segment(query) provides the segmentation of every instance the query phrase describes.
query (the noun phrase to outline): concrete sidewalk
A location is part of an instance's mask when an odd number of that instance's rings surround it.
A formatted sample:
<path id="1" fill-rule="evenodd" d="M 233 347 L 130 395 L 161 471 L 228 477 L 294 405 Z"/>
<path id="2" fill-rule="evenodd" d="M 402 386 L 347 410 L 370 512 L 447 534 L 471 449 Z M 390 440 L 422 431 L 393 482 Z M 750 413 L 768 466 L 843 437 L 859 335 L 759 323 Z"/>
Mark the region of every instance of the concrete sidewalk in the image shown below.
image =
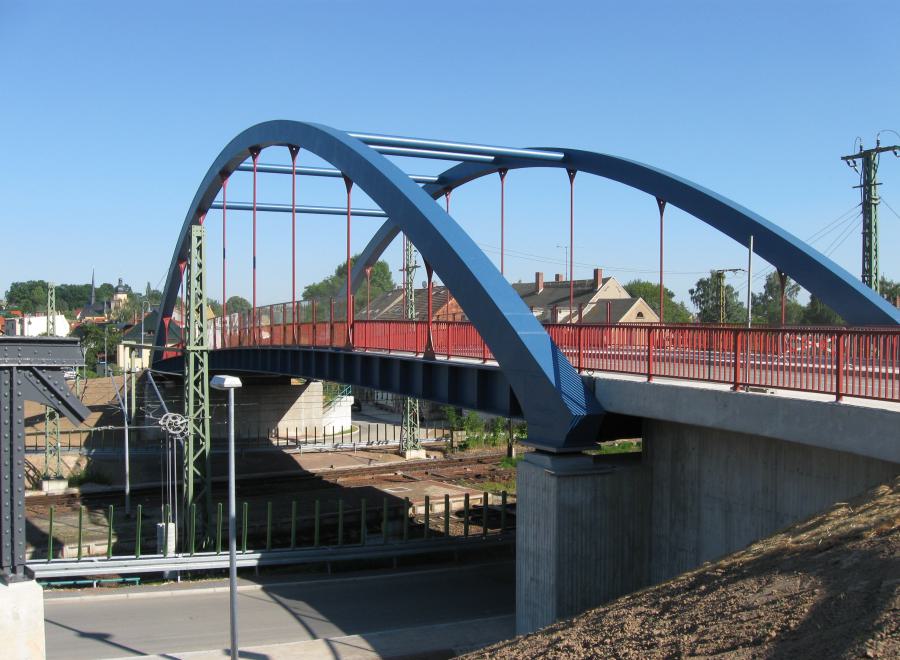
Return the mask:
<path id="1" fill-rule="evenodd" d="M 432 659 L 453 657 L 515 636 L 515 617 L 512 614 L 440 624 L 396 629 L 361 635 L 350 635 L 286 643 L 245 647 L 241 647 L 239 652 L 241 657 L 275 660 L 366 660 L 421 657 Z M 214 660 L 231 657 L 228 649 L 198 651 L 148 656 L 157 659 Z"/>
<path id="2" fill-rule="evenodd" d="M 420 570 L 361 572 L 334 577 L 320 576 L 285 581 L 285 576 L 242 581 L 238 596 L 241 656 L 253 658 L 331 658 L 450 657 L 455 653 L 492 643 L 513 636 L 515 579 L 513 562 L 505 561 Z M 116 658 L 145 655 L 170 658 L 220 658 L 228 641 L 228 592 L 220 580 L 202 584 L 130 588 L 114 594 L 84 591 L 75 596 L 45 596 L 45 622 L 48 658 L 85 659 Z"/>

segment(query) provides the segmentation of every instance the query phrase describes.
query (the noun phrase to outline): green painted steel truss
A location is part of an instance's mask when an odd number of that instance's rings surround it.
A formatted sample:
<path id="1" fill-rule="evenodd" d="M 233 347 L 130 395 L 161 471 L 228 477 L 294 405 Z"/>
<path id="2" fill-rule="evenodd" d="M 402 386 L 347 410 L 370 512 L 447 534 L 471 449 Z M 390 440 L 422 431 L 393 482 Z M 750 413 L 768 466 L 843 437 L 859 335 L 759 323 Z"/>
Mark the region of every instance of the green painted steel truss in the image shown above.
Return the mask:
<path id="1" fill-rule="evenodd" d="M 185 443 L 185 511 L 195 506 L 198 514 L 197 518 L 203 530 L 208 530 L 208 520 L 212 513 L 211 489 L 209 484 L 211 446 L 209 392 L 208 344 L 205 285 L 205 227 L 195 224 L 191 229 L 190 253 L 185 272 L 186 292 L 186 309 L 184 379 L 184 404 L 188 427 Z"/>

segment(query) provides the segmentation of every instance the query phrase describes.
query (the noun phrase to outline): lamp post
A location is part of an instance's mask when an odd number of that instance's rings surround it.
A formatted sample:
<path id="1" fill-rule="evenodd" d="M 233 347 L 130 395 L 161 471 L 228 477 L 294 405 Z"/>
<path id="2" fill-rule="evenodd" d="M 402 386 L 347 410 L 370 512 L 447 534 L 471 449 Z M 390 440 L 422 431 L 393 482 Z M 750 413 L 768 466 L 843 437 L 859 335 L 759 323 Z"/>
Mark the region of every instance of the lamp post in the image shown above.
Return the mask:
<path id="1" fill-rule="evenodd" d="M 241 380 L 237 376 L 223 375 L 215 375 L 211 381 L 212 388 L 228 391 L 228 522 L 229 544 L 230 629 L 230 647 L 232 660 L 238 660 L 237 607 L 236 532 L 235 475 L 234 428 L 234 390 L 242 386 Z"/>

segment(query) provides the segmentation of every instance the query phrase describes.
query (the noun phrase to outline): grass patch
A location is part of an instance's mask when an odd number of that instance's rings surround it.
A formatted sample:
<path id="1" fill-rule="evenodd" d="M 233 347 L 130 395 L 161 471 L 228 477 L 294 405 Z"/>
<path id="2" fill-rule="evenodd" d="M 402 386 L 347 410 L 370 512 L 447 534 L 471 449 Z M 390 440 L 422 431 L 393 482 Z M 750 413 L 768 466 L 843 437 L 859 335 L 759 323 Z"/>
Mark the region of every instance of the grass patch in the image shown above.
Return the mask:
<path id="1" fill-rule="evenodd" d="M 112 481 L 109 476 L 94 469 L 90 465 L 86 468 L 72 473 L 68 478 L 68 485 L 71 487 L 78 487 L 88 483 L 103 485 L 112 485 Z"/>
<path id="2" fill-rule="evenodd" d="M 629 453 L 640 453 L 642 450 L 642 443 L 639 439 L 638 441 L 619 441 L 601 445 L 599 448 L 585 452 L 592 455 L 603 455 Z"/>
<path id="3" fill-rule="evenodd" d="M 520 456 L 510 457 L 503 457 L 499 463 L 500 468 L 511 469 L 515 469 L 522 458 L 521 454 Z"/>
<path id="4" fill-rule="evenodd" d="M 514 477 L 513 479 L 502 481 L 491 481 L 469 484 L 463 484 L 465 487 L 488 492 L 494 494 L 500 494 L 504 491 L 511 495 L 516 495 L 516 481 Z"/>

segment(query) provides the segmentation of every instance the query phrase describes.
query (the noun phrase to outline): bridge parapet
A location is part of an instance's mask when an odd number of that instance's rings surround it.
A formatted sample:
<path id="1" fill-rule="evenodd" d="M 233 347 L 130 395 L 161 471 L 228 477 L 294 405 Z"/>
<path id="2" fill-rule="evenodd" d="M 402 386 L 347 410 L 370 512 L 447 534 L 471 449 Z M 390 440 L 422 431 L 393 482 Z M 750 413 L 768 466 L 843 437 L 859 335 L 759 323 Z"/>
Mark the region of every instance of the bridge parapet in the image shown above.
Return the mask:
<path id="1" fill-rule="evenodd" d="M 771 388 L 833 395 L 837 401 L 846 396 L 900 402 L 900 328 L 758 327 L 682 324 L 572 324 L 543 324 L 550 338 L 579 373 L 620 373 L 644 376 L 649 381 L 659 377 L 730 385 L 736 390 L 747 388 Z M 398 353 L 416 356 L 494 362 L 494 355 L 473 324 L 465 321 L 353 321 L 351 333 L 354 351 Z M 346 348 L 346 321 L 293 322 L 288 303 L 263 308 L 257 313 L 234 314 L 213 320 L 212 347 L 217 348 L 288 346 Z"/>

